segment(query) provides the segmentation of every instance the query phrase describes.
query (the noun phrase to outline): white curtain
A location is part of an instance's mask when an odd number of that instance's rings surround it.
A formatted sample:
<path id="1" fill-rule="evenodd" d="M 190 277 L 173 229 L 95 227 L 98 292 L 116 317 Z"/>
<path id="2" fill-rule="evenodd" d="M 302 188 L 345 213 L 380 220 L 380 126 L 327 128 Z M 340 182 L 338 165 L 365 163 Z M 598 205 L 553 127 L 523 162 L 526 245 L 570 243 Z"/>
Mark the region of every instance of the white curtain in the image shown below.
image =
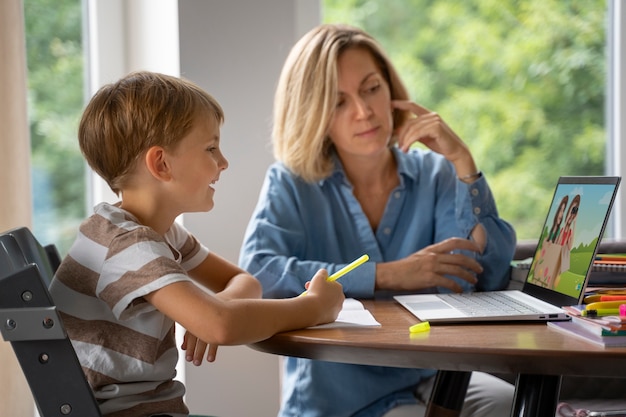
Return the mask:
<path id="1" fill-rule="evenodd" d="M 31 226 L 32 211 L 31 203 L 30 158 L 30 143 L 28 125 L 26 97 L 26 80 L 27 76 L 25 52 L 24 16 L 22 0 L 0 0 L 0 165 L 2 172 L 0 176 L 0 232 L 19 226 Z M 28 386 L 9 343 L 0 341 L 0 416 L 28 417 L 34 415 L 34 405 Z"/>

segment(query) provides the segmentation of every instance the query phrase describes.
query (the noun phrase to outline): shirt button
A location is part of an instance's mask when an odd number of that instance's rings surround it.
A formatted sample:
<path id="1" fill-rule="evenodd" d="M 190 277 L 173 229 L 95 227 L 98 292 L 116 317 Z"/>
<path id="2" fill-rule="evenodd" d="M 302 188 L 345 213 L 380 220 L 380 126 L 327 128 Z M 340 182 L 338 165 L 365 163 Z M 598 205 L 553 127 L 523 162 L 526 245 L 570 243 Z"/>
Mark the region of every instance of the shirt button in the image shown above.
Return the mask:
<path id="1" fill-rule="evenodd" d="M 471 193 L 473 196 L 477 196 L 479 194 L 479 190 L 477 188 L 473 188 L 471 191 Z"/>
<path id="2" fill-rule="evenodd" d="M 473 211 L 475 215 L 479 215 L 481 212 L 481 211 L 480 207 L 475 207 L 473 210 Z"/>
<path id="3" fill-rule="evenodd" d="M 397 200 L 398 199 L 401 197 L 401 193 L 398 191 L 397 190 L 394 194 L 394 196 Z"/>
<path id="4" fill-rule="evenodd" d="M 385 231 L 383 231 L 385 235 L 390 235 L 391 233 L 391 228 L 388 227 L 383 230 Z"/>

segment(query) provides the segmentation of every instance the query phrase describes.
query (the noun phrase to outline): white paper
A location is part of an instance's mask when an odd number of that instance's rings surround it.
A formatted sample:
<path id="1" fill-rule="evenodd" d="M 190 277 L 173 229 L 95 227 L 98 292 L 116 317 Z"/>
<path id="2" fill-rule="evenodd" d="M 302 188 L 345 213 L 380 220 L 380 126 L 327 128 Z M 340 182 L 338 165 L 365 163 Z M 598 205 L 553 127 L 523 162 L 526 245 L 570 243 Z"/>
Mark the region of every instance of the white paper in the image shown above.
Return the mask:
<path id="1" fill-rule="evenodd" d="M 338 316 L 337 320 L 334 322 L 316 326 L 310 327 L 311 329 L 330 328 L 359 327 L 380 326 L 371 313 L 366 309 L 360 301 L 352 298 L 346 298 L 344 301 L 343 307 Z"/>

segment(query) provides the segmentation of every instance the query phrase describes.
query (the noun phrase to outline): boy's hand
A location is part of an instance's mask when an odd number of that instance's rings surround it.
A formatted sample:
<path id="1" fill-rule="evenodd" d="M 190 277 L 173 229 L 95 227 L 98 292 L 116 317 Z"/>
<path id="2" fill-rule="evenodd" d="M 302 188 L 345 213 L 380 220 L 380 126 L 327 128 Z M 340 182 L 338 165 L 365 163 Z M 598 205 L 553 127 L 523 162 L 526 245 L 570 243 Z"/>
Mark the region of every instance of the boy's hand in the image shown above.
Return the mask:
<path id="1" fill-rule="evenodd" d="M 208 362 L 215 362 L 218 345 L 208 345 L 190 332 L 186 330 L 181 348 L 187 353 L 185 357 L 188 362 L 192 362 L 196 367 L 201 365 L 204 354 L 208 346 L 208 350 L 206 358 Z"/>
<path id="2" fill-rule="evenodd" d="M 331 322 L 335 321 L 342 308 L 345 297 L 342 286 L 337 282 L 333 282 L 327 281 L 328 273 L 325 269 L 320 269 L 314 276 L 310 282 L 305 286 L 307 290 L 307 297 L 315 297 L 320 305 L 321 309 L 320 324 Z"/>

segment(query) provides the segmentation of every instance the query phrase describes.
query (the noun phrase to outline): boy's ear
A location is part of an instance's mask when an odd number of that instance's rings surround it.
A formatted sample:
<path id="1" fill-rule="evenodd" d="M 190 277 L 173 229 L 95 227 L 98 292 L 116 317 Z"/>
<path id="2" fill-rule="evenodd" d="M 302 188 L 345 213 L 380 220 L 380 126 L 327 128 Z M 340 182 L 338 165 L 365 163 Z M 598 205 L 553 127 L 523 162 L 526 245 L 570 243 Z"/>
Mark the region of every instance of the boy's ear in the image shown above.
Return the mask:
<path id="1" fill-rule="evenodd" d="M 170 167 L 167 160 L 167 154 L 163 148 L 159 146 L 154 146 L 149 148 L 145 156 L 145 161 L 146 167 L 152 176 L 159 180 L 163 181 L 167 181 L 171 178 Z"/>

